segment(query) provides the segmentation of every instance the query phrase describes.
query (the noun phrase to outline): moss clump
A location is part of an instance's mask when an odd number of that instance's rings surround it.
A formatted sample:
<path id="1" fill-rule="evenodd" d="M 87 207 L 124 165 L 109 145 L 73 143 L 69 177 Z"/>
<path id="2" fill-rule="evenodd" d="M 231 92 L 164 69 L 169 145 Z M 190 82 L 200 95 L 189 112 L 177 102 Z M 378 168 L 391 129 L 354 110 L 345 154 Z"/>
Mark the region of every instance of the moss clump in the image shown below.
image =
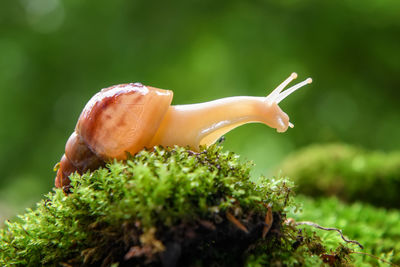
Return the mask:
<path id="1" fill-rule="evenodd" d="M 299 213 L 288 212 L 288 216 L 300 221 L 314 221 L 326 227 L 335 227 L 341 229 L 345 235 L 360 242 L 365 248 L 357 251 L 371 254 L 394 264 L 400 265 L 400 211 L 396 210 L 389 211 L 382 208 L 377 208 L 366 204 L 358 203 L 347 205 L 341 202 L 336 198 L 328 198 L 312 199 L 303 195 L 304 196 L 296 196 L 295 199 L 303 204 L 303 211 Z M 371 256 L 352 254 L 354 266 L 388 266 Z M 316 230 L 328 248 L 334 248 L 341 237 L 335 232 L 329 232 L 320 230 Z"/>
<path id="2" fill-rule="evenodd" d="M 18 266 L 60 265 L 85 266 L 112 265 L 127 266 L 148 264 L 156 266 L 195 265 L 239 266 L 245 264 L 252 266 L 259 266 L 267 263 L 273 265 L 293 265 L 320 264 L 326 250 L 317 236 L 311 232 L 299 231 L 292 225 L 285 223 L 285 210 L 295 208 L 291 195 L 290 183 L 286 180 L 263 179 L 257 186 L 249 181 L 250 163 L 240 163 L 237 155 L 227 152 L 222 153 L 219 147 L 213 146 L 199 153 L 177 147 L 170 149 L 156 148 L 151 151 L 143 151 L 126 161 L 109 163 L 106 168 L 82 175 L 71 175 L 71 193 L 66 197 L 60 188 L 49 194 L 34 209 L 30 209 L 15 222 L 7 222 L 5 228 L 0 230 L 0 265 Z M 344 263 L 349 259 L 345 256 L 338 257 L 337 263 Z"/>
<path id="3" fill-rule="evenodd" d="M 289 176 L 295 181 L 296 187 L 296 192 L 312 196 L 336 196 L 343 200 L 351 202 L 356 201 L 361 201 L 384 207 L 400 208 L 400 152 L 390 153 L 370 152 L 359 149 L 349 145 L 335 144 L 331 145 L 314 145 L 296 152 L 288 157 L 279 168 L 284 174 Z"/>

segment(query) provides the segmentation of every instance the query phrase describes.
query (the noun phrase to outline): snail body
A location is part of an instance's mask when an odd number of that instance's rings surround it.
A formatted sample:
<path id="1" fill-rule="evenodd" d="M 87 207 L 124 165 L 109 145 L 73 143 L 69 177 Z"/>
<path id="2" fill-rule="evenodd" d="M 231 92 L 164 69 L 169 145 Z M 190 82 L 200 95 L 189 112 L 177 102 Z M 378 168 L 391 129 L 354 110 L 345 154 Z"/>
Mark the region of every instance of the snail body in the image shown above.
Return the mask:
<path id="1" fill-rule="evenodd" d="M 167 146 L 179 145 L 188 146 L 196 152 L 201 145 L 211 145 L 224 134 L 237 127 L 246 123 L 257 122 L 265 124 L 282 132 L 293 126 L 289 121 L 289 116 L 279 108 L 278 103 L 295 90 L 311 82 L 310 78 L 282 92 L 286 85 L 298 76 L 294 73 L 266 97 L 254 97 L 246 96 L 230 97 L 198 104 L 182 105 L 172 105 L 173 91 L 155 88 L 138 83 L 122 84 L 103 89 L 89 100 L 80 116 L 74 132 L 70 136 L 66 144 L 65 153 L 61 159 L 55 182 L 56 187 L 62 188 L 69 185 L 70 181 L 68 177 L 73 172 L 83 173 L 89 170 L 94 170 L 103 165 L 105 161 L 112 159 L 126 160 L 127 153 L 134 155 L 142 149 L 158 145 Z"/>

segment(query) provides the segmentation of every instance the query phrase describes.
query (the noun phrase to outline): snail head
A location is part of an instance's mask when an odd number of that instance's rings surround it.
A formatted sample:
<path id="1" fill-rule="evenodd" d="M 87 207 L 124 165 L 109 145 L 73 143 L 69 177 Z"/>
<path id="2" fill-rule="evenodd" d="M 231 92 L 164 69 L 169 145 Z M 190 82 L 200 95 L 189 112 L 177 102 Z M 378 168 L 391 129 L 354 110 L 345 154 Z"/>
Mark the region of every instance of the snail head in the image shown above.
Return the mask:
<path id="1" fill-rule="evenodd" d="M 267 109 L 269 116 L 265 117 L 269 119 L 265 123 L 271 127 L 277 129 L 277 132 L 285 132 L 288 128 L 288 127 L 292 128 L 295 126 L 289 121 L 289 117 L 278 105 L 279 103 L 293 92 L 306 85 L 312 83 L 312 79 L 308 78 L 305 80 L 291 87 L 286 90 L 284 90 L 287 85 L 292 81 L 297 78 L 297 73 L 293 73 L 284 81 L 265 98 L 265 102 L 268 107 Z"/>

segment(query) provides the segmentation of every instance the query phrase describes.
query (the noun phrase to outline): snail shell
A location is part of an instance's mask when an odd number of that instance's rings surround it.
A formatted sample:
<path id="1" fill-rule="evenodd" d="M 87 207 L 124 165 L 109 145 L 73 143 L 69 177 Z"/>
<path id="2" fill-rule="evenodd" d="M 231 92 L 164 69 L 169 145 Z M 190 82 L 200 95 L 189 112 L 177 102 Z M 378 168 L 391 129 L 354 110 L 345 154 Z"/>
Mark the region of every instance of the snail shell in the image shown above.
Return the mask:
<path id="1" fill-rule="evenodd" d="M 113 86 L 102 90 L 91 98 L 83 110 L 79 118 L 75 130 L 70 137 L 67 142 L 64 155 L 61 160 L 55 183 L 56 187 L 62 187 L 69 184 L 68 175 L 76 171 L 83 173 L 90 169 L 93 170 L 103 165 L 105 160 L 113 158 L 118 159 L 126 159 L 126 152 L 134 154 L 147 146 L 156 132 L 171 103 L 173 96 L 173 92 L 169 90 L 165 90 L 143 85 L 139 83 L 131 83 Z"/>

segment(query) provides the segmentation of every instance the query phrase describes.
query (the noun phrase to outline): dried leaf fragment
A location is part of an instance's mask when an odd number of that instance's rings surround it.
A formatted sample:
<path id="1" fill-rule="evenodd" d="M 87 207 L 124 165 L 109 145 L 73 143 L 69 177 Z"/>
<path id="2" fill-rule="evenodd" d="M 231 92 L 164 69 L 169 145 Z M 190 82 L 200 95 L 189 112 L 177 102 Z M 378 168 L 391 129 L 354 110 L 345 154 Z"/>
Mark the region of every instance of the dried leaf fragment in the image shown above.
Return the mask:
<path id="1" fill-rule="evenodd" d="M 237 226 L 240 229 L 246 233 L 250 233 L 249 232 L 245 226 L 237 219 L 228 211 L 227 210 L 226 215 L 227 219 Z"/>
<path id="2" fill-rule="evenodd" d="M 268 206 L 267 215 L 266 213 L 265 221 L 265 225 L 263 229 L 262 238 L 265 238 L 272 226 L 273 222 L 273 217 L 272 210 L 270 206 Z"/>

